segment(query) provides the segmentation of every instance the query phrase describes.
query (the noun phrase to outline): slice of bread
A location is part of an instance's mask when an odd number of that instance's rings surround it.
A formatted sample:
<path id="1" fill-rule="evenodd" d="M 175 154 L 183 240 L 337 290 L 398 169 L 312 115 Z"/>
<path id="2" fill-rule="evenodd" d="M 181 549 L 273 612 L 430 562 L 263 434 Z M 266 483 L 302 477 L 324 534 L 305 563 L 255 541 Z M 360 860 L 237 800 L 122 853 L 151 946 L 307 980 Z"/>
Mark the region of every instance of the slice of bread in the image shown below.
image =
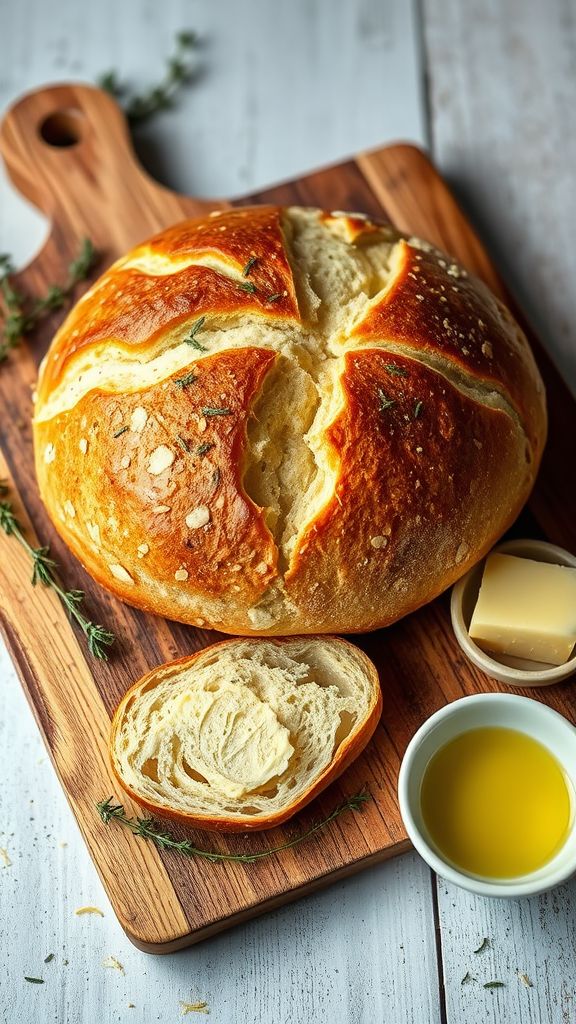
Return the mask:
<path id="1" fill-rule="evenodd" d="M 287 820 L 338 777 L 366 746 L 376 727 L 383 706 L 378 677 L 374 664 L 354 645 L 336 638 L 304 637 L 283 639 L 237 639 L 221 642 L 189 657 L 158 667 L 129 689 L 114 715 L 111 733 L 111 762 L 120 783 L 133 799 L 153 813 L 209 830 L 236 831 L 271 828 Z"/>

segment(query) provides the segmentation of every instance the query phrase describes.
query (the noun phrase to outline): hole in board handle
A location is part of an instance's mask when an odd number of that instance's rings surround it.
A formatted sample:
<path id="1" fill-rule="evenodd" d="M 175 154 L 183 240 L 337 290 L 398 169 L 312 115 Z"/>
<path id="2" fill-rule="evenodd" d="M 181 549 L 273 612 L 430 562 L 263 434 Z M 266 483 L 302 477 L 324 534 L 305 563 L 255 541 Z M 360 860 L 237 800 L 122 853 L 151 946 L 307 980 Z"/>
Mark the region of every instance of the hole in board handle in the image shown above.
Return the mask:
<path id="1" fill-rule="evenodd" d="M 55 148 L 68 148 L 76 145 L 81 141 L 82 133 L 82 113 L 77 110 L 72 109 L 54 112 L 44 119 L 39 128 L 39 133 L 44 142 Z"/>

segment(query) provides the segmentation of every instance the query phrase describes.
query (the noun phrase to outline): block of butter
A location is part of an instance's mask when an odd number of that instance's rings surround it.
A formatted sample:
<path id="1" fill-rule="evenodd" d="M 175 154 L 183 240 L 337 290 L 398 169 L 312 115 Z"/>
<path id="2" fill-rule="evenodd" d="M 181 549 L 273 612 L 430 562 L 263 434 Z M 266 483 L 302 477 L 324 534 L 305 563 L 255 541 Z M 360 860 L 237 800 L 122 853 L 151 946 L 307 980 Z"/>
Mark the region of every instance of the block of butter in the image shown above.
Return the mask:
<path id="1" fill-rule="evenodd" d="M 576 642 L 576 568 L 567 567 L 504 554 L 491 554 L 486 561 L 480 591 L 469 629 L 470 637 L 479 642 L 479 646 L 495 654 L 504 654 L 555 665 L 563 664 L 568 660 Z"/>

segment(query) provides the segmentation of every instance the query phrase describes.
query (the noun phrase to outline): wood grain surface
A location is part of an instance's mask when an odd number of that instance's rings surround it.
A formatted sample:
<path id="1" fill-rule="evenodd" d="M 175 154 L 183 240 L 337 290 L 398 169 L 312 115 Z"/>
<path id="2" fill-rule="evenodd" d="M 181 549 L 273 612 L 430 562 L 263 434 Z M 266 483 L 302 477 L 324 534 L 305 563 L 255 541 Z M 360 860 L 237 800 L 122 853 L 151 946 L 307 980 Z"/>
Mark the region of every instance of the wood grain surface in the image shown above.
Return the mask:
<path id="1" fill-rule="evenodd" d="M 28 346 L 18 351 L 0 376 L 0 394 L 4 408 L 0 436 L 9 478 L 19 491 L 38 536 L 50 545 L 63 570 L 65 585 L 85 590 L 91 617 L 114 625 L 121 638 L 118 652 L 108 664 L 89 662 L 53 597 L 29 588 L 22 559 L 9 538 L 0 537 L 0 553 L 6 585 L 0 621 L 58 772 L 112 902 L 127 933 L 141 948 L 168 952 L 407 848 L 396 802 L 396 775 L 404 748 L 419 723 L 442 704 L 461 695 L 498 687 L 463 660 L 452 634 L 445 597 L 388 630 L 358 640 L 380 667 L 384 696 L 383 720 L 364 756 L 298 821 L 302 827 L 366 783 L 374 798 L 362 815 L 344 816 L 314 840 L 275 859 L 254 865 L 212 865 L 157 853 L 99 823 L 93 802 L 109 794 L 110 785 L 104 752 L 109 714 L 128 685 L 152 666 L 205 645 L 217 635 L 143 616 L 100 591 L 66 552 L 42 510 L 34 483 L 30 425 L 30 390 L 55 324 L 47 323 Z M 51 217 L 52 229 L 43 251 L 20 277 L 20 284 L 33 294 L 62 278 L 83 236 L 90 235 L 100 252 L 102 267 L 134 243 L 178 218 L 223 204 L 176 196 L 149 179 L 134 161 L 123 119 L 110 97 L 88 87 L 61 86 L 30 95 L 7 115 L 0 138 L 9 173 L 18 188 Z M 366 154 L 346 163 L 249 197 L 248 201 L 293 202 L 386 215 L 394 223 L 444 247 L 501 293 L 501 287 L 484 250 L 428 160 L 413 147 L 397 146 Z M 574 482 L 564 472 L 576 426 L 575 404 L 539 345 L 537 353 L 551 399 L 551 437 L 541 476 L 522 528 L 541 532 L 565 546 L 576 546 Z M 262 837 L 225 839 L 194 834 L 197 843 L 229 850 L 256 850 L 286 838 L 286 828 Z M 532 694 L 573 717 L 566 686 Z M 132 866 L 129 875 L 121 866 L 128 860 Z"/>

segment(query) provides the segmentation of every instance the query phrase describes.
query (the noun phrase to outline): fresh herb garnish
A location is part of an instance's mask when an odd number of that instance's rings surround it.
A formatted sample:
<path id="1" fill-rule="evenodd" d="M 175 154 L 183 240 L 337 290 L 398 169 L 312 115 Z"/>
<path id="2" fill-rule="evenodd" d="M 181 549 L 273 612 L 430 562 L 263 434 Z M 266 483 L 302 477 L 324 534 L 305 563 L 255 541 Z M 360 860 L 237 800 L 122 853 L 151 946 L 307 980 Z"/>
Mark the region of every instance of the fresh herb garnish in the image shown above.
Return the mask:
<path id="1" fill-rule="evenodd" d="M 385 368 L 392 374 L 398 376 L 405 377 L 409 377 L 409 372 L 393 363 L 386 363 Z"/>
<path id="2" fill-rule="evenodd" d="M 380 402 L 378 410 L 379 412 L 383 412 L 392 407 L 396 404 L 395 400 L 389 398 L 380 387 L 378 390 L 379 403 Z"/>
<path id="3" fill-rule="evenodd" d="M 7 501 L 0 501 L 0 527 L 9 536 L 14 536 L 32 558 L 32 574 L 31 581 L 33 586 L 40 583 L 54 590 L 64 605 L 71 619 L 75 620 L 87 637 L 89 651 L 95 657 L 102 660 L 108 660 L 105 648 L 112 645 L 116 639 L 114 633 L 101 626 L 86 619 L 79 609 L 84 599 L 84 593 L 79 590 L 64 591 L 55 576 L 56 564 L 50 556 L 50 546 L 32 547 L 23 534 L 21 525 L 14 514 L 12 504 Z M 4 496 L 9 491 L 6 482 L 0 480 L 0 496 Z"/>
<path id="4" fill-rule="evenodd" d="M 125 425 L 115 432 L 113 435 L 114 439 L 119 437 L 129 430 L 129 427 Z"/>
<path id="5" fill-rule="evenodd" d="M 175 379 L 174 383 L 177 387 L 181 389 L 185 389 L 193 383 L 198 379 L 196 374 L 192 371 L 183 377 Z"/>
<path id="6" fill-rule="evenodd" d="M 232 410 L 228 408 L 212 407 L 204 407 L 200 410 L 205 417 L 224 416 L 231 415 Z"/>
<path id="7" fill-rule="evenodd" d="M 471 975 L 469 971 L 468 970 L 461 980 L 460 984 L 463 985 L 473 980 Z"/>
<path id="8" fill-rule="evenodd" d="M 255 293 L 257 289 L 253 282 L 247 281 L 240 284 L 239 287 L 244 291 L 250 293 Z"/>
<path id="9" fill-rule="evenodd" d="M 177 91 L 193 79 L 193 68 L 190 61 L 190 53 L 198 48 L 198 39 L 195 33 L 190 31 L 183 31 L 177 34 L 174 54 L 168 59 L 164 76 L 160 82 L 141 94 L 129 95 L 127 86 L 112 69 L 99 77 L 96 83 L 123 105 L 127 117 L 132 125 L 142 123 L 162 111 L 172 107 Z"/>
<path id="10" fill-rule="evenodd" d="M 498 980 L 493 980 L 495 981 L 490 981 L 483 984 L 484 989 L 489 989 L 500 988 L 505 987 L 505 983 Z"/>
<path id="11" fill-rule="evenodd" d="M 51 962 L 55 957 L 55 953 L 51 953 L 44 959 L 44 963 L 47 964 Z"/>
<path id="12" fill-rule="evenodd" d="M 207 442 L 202 444 L 198 446 L 196 450 L 196 454 L 202 457 L 210 450 L 215 447 L 215 443 L 211 442 Z"/>
<path id="13" fill-rule="evenodd" d="M 51 312 L 61 309 L 71 296 L 77 284 L 87 278 L 96 258 L 96 252 L 89 239 L 84 239 L 78 257 L 69 264 L 67 278 L 64 285 L 50 285 L 45 295 L 31 303 L 20 293 L 15 290 L 10 281 L 14 268 L 10 257 L 4 254 L 0 254 L 0 292 L 5 312 L 3 329 L 0 339 L 0 363 L 6 359 L 10 350 L 18 346 L 25 335 L 35 328 L 40 321 Z"/>
<path id="14" fill-rule="evenodd" d="M 253 267 L 259 259 L 253 255 L 247 262 L 243 269 L 243 276 L 247 278 L 250 274 Z"/>
<path id="15" fill-rule="evenodd" d="M 24 980 L 30 983 L 37 984 L 44 984 L 44 979 L 33 977 L 28 976 L 24 976 Z"/>
<path id="16" fill-rule="evenodd" d="M 182 435 L 178 434 L 177 436 L 177 440 L 183 450 L 187 453 L 191 452 L 190 446 L 188 442 Z"/>
<path id="17" fill-rule="evenodd" d="M 190 840 L 177 840 L 167 832 L 158 831 L 153 818 L 128 817 L 125 813 L 123 805 L 113 805 L 113 797 L 97 803 L 96 807 L 103 822 L 107 824 L 114 820 L 129 828 L 132 833 L 144 839 L 150 840 L 160 848 L 174 850 L 187 856 L 203 858 L 211 862 L 228 861 L 246 863 L 253 863 L 293 847 L 305 840 L 347 811 L 358 811 L 370 798 L 370 794 L 363 790 L 340 804 L 325 818 L 315 824 L 309 829 L 283 844 L 252 854 L 236 854 L 211 851 L 196 847 Z"/>
<path id="18" fill-rule="evenodd" d="M 489 948 L 490 944 L 488 937 L 484 937 L 481 943 L 477 949 L 473 950 L 473 954 L 478 954 L 482 952 L 487 948 Z"/>
<path id="19" fill-rule="evenodd" d="M 423 406 L 423 402 L 421 400 L 417 400 L 415 404 L 414 409 L 414 419 L 418 419 L 422 410 Z"/>
<path id="20" fill-rule="evenodd" d="M 267 296 L 265 301 L 269 303 L 271 302 L 275 302 L 282 298 L 282 293 L 275 293 L 268 296 Z"/>
<path id="21" fill-rule="evenodd" d="M 189 335 L 183 339 L 185 343 L 200 351 L 207 351 L 206 347 L 200 344 L 196 338 L 196 336 L 203 328 L 205 321 L 205 316 L 201 316 L 191 327 Z"/>

